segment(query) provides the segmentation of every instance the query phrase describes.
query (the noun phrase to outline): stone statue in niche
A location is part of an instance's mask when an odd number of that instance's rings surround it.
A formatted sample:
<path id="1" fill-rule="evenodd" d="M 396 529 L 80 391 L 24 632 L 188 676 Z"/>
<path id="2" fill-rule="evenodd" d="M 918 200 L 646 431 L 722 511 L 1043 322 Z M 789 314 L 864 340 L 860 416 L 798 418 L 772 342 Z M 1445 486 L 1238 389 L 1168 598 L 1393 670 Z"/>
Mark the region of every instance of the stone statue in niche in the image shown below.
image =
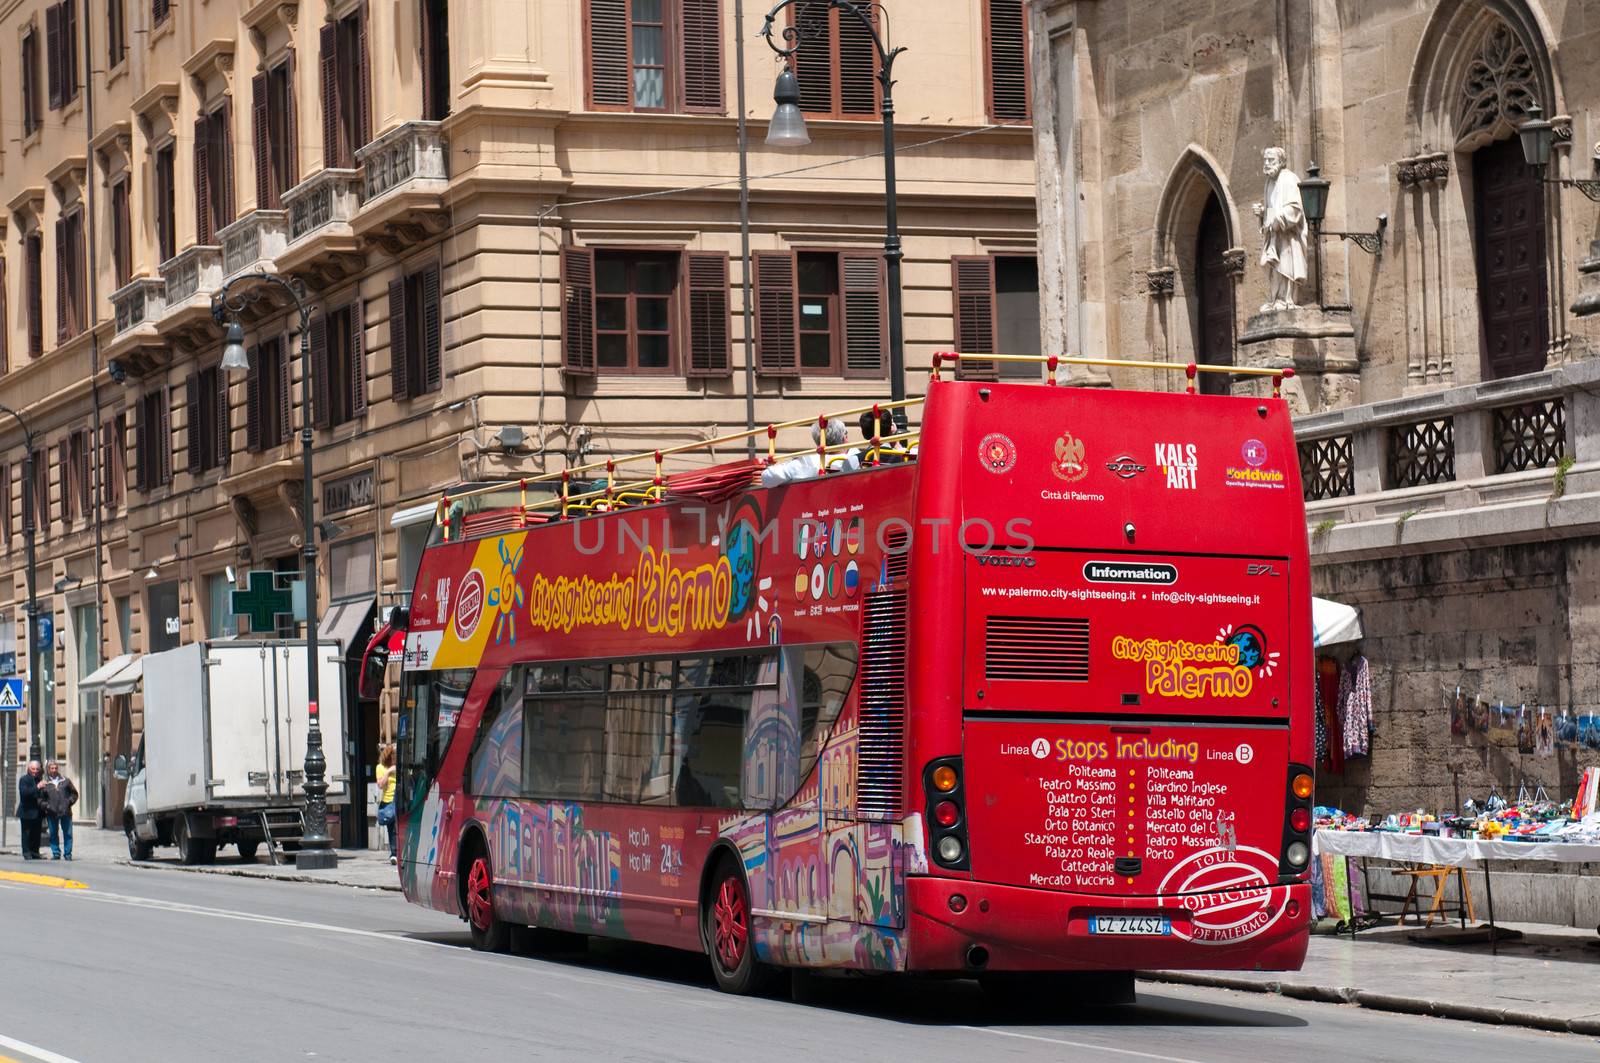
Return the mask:
<path id="1" fill-rule="evenodd" d="M 1286 167 L 1286 153 L 1282 147 L 1269 147 L 1263 152 L 1264 201 L 1253 204 L 1253 211 L 1262 229 L 1263 245 L 1260 261 L 1265 270 L 1268 284 L 1268 301 L 1260 308 L 1263 313 L 1294 309 L 1298 304 L 1299 286 L 1305 282 L 1307 275 L 1307 225 L 1299 189 L 1299 177 Z"/>

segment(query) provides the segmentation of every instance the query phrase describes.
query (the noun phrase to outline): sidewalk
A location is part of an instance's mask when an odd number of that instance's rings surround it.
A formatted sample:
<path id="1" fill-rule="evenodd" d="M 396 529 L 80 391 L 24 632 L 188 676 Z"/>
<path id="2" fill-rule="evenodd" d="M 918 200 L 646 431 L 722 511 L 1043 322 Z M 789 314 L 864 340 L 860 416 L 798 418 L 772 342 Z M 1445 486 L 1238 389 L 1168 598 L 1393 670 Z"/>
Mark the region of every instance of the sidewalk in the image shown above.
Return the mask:
<path id="1" fill-rule="evenodd" d="M 1420 928 L 1386 926 L 1360 932 L 1354 940 L 1348 935 L 1313 934 L 1305 965 L 1300 972 L 1143 972 L 1140 977 L 1152 980 L 1266 993 L 1399 1012 L 1600 1036 L 1600 937 L 1593 931 L 1537 924 L 1501 924 L 1502 929 L 1522 931 L 1523 939 L 1501 942 L 1496 956 L 1489 944 L 1444 946 L 1413 941 Z"/>
<path id="2" fill-rule="evenodd" d="M 320 882 L 360 888 L 400 891 L 397 869 L 389 864 L 386 850 L 338 850 L 339 867 L 323 871 L 300 871 L 293 866 L 293 854 L 281 854 L 282 863 L 274 866 L 263 847 L 253 862 L 241 862 L 233 848 L 219 853 L 214 864 L 187 866 L 178 861 L 175 848 L 156 848 L 153 860 L 136 862 L 130 859 L 125 837 L 121 831 L 103 830 L 80 823 L 74 828 L 74 863 L 112 863 L 130 867 L 303 882 Z M 22 863 L 17 842 L 17 822 L 10 822 L 9 846 L 0 852 L 18 864 Z M 46 846 L 46 861 L 27 865 L 28 869 L 46 873 L 58 873 L 69 864 L 49 860 Z"/>

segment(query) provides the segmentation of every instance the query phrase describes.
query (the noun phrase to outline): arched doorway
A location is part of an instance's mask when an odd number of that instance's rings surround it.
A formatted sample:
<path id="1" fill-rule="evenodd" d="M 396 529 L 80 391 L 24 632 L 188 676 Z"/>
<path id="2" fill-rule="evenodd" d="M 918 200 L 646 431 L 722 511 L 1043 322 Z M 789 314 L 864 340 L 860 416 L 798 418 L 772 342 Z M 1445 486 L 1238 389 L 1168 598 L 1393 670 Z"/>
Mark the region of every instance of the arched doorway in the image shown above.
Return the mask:
<path id="1" fill-rule="evenodd" d="M 1514 137 L 1489 144 L 1472 154 L 1476 224 L 1476 253 L 1484 356 L 1483 376 L 1492 379 L 1539 371 L 1545 366 L 1548 343 L 1548 314 L 1544 190 L 1535 172 L 1525 164 L 1519 141 Z"/>
<path id="2" fill-rule="evenodd" d="M 1233 279 L 1225 264 L 1225 254 L 1229 247 L 1229 236 L 1225 217 L 1217 196 L 1213 192 L 1206 201 L 1197 234 L 1194 289 L 1198 296 L 1197 319 L 1197 360 L 1201 365 L 1234 365 L 1234 325 L 1235 321 Z M 1199 374 L 1198 389 L 1206 394 L 1228 394 L 1230 377 L 1222 374 Z"/>

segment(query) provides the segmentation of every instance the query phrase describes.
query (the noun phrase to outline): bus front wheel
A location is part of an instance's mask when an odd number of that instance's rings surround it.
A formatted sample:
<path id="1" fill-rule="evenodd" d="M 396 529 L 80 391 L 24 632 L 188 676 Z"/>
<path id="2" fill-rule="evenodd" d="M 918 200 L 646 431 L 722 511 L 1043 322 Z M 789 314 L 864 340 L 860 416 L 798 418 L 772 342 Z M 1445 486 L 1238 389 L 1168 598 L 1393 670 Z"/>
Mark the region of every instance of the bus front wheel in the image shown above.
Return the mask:
<path id="1" fill-rule="evenodd" d="M 752 934 L 752 920 L 749 890 L 741 870 L 732 859 L 724 858 L 711 880 L 709 890 L 702 905 L 702 932 L 717 984 L 722 991 L 737 995 L 754 995 L 768 990 L 776 980 L 777 971 L 756 959 Z"/>
<path id="2" fill-rule="evenodd" d="M 510 926 L 499 918 L 494 909 L 492 865 L 483 844 L 479 843 L 473 847 L 466 863 L 465 908 L 470 930 L 472 947 L 480 951 L 503 952 L 508 949 L 510 940 Z"/>

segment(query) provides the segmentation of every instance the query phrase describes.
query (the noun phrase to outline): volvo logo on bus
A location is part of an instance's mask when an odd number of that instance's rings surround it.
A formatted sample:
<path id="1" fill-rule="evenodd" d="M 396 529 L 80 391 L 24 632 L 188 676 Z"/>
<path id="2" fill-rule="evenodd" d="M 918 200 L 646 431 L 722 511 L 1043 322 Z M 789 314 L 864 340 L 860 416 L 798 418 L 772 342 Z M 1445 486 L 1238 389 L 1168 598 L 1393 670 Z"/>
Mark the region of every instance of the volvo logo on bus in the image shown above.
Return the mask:
<path id="1" fill-rule="evenodd" d="M 1035 567 L 1036 561 L 1032 556 L 1015 554 L 1001 555 L 979 554 L 977 558 L 979 566 Z"/>
<path id="2" fill-rule="evenodd" d="M 1087 561 L 1083 567 L 1083 575 L 1086 580 L 1097 583 L 1121 583 L 1167 585 L 1174 584 L 1178 578 L 1178 568 L 1169 564 L 1158 564 L 1100 561 Z"/>

